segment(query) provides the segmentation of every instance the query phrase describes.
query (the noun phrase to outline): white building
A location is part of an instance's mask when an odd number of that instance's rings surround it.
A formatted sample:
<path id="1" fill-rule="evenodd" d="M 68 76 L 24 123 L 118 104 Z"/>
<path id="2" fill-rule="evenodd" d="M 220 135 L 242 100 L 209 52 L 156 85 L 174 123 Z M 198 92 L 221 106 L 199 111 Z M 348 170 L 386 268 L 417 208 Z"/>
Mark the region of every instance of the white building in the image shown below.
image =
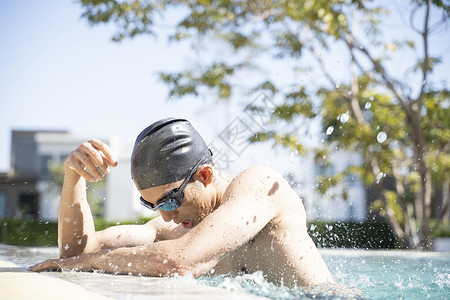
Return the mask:
<path id="1" fill-rule="evenodd" d="M 328 221 L 351 221 L 362 222 L 367 220 L 366 191 L 359 177 L 355 174 L 348 173 L 344 180 L 335 187 L 330 188 L 325 195 L 321 195 L 313 189 L 305 204 L 307 208 L 307 212 L 309 219 L 316 219 Z M 317 186 L 317 176 L 324 175 L 334 175 L 345 171 L 350 166 L 359 165 L 363 162 L 359 153 L 351 153 L 344 151 L 336 151 L 331 154 L 330 160 L 330 164 L 324 168 L 313 159 L 309 160 L 314 163 L 314 176 L 310 176 L 308 184 L 311 188 Z M 346 200 L 342 196 L 344 190 L 347 195 Z"/>

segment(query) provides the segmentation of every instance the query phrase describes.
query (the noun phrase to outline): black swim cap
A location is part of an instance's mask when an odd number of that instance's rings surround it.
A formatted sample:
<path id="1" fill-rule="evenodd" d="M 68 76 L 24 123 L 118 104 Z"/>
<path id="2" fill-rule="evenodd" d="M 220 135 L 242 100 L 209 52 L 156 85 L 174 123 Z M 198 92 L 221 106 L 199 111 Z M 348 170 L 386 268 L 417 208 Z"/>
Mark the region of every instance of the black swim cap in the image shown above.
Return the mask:
<path id="1" fill-rule="evenodd" d="M 201 159 L 205 161 L 201 163 L 208 163 L 212 161 L 212 154 L 199 134 L 186 119 L 167 118 L 156 122 L 144 129 L 137 137 L 133 150 L 131 158 L 131 175 L 134 182 L 138 189 L 141 190 L 156 186 L 172 183 L 186 178 L 192 169 Z"/>

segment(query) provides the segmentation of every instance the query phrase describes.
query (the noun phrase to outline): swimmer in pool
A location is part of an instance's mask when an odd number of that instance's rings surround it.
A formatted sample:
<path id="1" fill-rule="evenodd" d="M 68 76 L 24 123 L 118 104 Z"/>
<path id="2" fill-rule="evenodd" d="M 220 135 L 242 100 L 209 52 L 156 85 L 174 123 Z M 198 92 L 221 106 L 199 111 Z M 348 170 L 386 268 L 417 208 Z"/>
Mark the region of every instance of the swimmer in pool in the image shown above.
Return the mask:
<path id="1" fill-rule="evenodd" d="M 163 119 L 144 129 L 136 139 L 131 159 L 131 176 L 141 195 L 140 203 L 149 209 L 161 212 L 159 216 L 142 225 L 122 225 L 95 232 L 93 219 L 86 197 L 86 181 L 102 180 L 104 175 L 109 173 L 111 168 L 117 166 L 117 162 L 107 145 L 96 138 L 82 144 L 69 155 L 65 162 L 65 174 L 59 211 L 58 230 L 58 240 L 60 259 L 52 259 L 30 267 L 31 271 L 60 270 L 73 270 L 84 271 L 99 270 L 110 273 L 155 276 L 167 276 L 192 274 L 195 278 L 208 273 L 237 275 L 262 270 L 267 281 L 290 286 L 303 286 L 333 283 L 331 274 L 307 232 L 305 211 L 302 201 L 278 172 L 268 167 L 256 166 L 248 168 L 233 179 L 216 169 L 212 163 L 212 154 L 198 133 L 186 119 Z"/>

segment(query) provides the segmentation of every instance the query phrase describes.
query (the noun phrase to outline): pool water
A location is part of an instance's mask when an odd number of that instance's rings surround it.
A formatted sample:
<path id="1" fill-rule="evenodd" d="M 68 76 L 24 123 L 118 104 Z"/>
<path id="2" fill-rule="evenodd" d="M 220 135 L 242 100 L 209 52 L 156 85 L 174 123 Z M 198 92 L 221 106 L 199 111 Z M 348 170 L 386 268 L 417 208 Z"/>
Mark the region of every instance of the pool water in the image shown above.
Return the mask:
<path id="1" fill-rule="evenodd" d="M 186 295 L 186 291 L 194 295 L 197 288 L 203 286 L 219 288 L 224 292 L 238 292 L 271 299 L 336 299 L 351 298 L 374 299 L 450 299 L 450 253 L 399 251 L 393 250 L 387 251 L 341 250 L 320 249 L 320 251 L 338 285 L 331 287 L 319 287 L 307 289 L 279 287 L 265 281 L 261 272 L 234 277 L 207 275 L 197 279 L 189 278 L 179 278 L 171 279 L 116 275 L 98 273 L 66 272 L 54 272 L 45 274 L 76 283 L 89 290 L 118 299 L 153 299 L 158 295 L 165 295 L 177 293 L 175 289 L 184 289 L 184 294 L 180 294 L 175 298 L 183 299 L 182 295 Z M 57 248 L 25 248 L 0 245 L 0 259 L 11 261 L 19 266 L 26 267 L 48 258 L 56 258 L 58 254 Z M 214 298 L 220 296 L 214 291 Z M 227 298 L 225 293 L 222 298 Z"/>
<path id="2" fill-rule="evenodd" d="M 441 253 L 433 252 L 429 253 L 410 251 L 398 251 L 394 250 L 386 251 L 342 250 L 320 250 L 338 286 L 328 287 L 319 287 L 307 290 L 300 288 L 290 289 L 278 287 L 263 280 L 262 274 L 255 273 L 234 278 L 217 278 L 207 277 L 199 278 L 209 284 L 234 290 L 246 291 L 258 295 L 274 299 L 328 299 L 351 298 L 374 299 L 450 299 L 450 253 Z"/>
<path id="3" fill-rule="evenodd" d="M 324 256 L 336 281 L 344 283 L 350 287 L 361 289 L 363 297 L 374 299 L 450 299 L 450 253 L 428 253 L 408 251 L 345 251 L 342 254 L 338 252 Z"/>

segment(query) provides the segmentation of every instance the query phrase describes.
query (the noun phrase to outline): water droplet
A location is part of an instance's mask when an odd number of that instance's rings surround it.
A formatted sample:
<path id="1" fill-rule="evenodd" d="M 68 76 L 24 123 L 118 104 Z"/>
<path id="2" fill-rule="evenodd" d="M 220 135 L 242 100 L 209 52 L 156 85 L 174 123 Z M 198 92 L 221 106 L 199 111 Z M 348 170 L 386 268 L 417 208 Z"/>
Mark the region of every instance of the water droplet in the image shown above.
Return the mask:
<path id="1" fill-rule="evenodd" d="M 128 264 L 128 267 L 131 267 L 132 265 L 132 263 L 130 261 Z"/>
<path id="2" fill-rule="evenodd" d="M 326 131 L 326 135 L 330 135 L 334 130 L 334 126 L 329 126 Z"/>
<path id="3" fill-rule="evenodd" d="M 380 182 L 381 178 L 383 178 L 385 174 L 382 172 L 381 172 L 377 175 L 377 179 L 376 183 L 378 184 Z"/>
<path id="4" fill-rule="evenodd" d="M 335 83 L 336 88 L 339 88 L 340 87 L 340 83 L 341 82 L 337 81 Z"/>
<path id="5" fill-rule="evenodd" d="M 371 107 L 371 103 L 369 102 L 368 101 L 365 105 L 365 109 L 370 109 Z"/>
<path id="6" fill-rule="evenodd" d="M 348 112 L 339 115 L 339 117 L 338 117 L 341 122 L 341 123 L 345 124 L 349 119 L 349 111 L 346 111 Z"/>
<path id="7" fill-rule="evenodd" d="M 383 131 L 380 131 L 377 136 L 377 140 L 380 144 L 384 142 L 384 140 L 385 142 L 387 138 L 387 134 Z"/>

